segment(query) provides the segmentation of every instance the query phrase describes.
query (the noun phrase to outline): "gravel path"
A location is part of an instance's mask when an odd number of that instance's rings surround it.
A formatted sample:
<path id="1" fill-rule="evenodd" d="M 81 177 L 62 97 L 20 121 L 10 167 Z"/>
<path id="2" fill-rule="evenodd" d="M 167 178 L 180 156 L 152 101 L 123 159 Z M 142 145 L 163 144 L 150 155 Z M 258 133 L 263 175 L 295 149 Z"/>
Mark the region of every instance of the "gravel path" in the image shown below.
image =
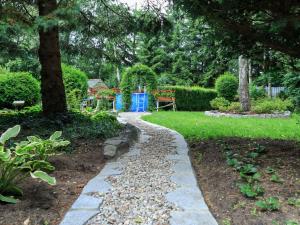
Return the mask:
<path id="1" fill-rule="evenodd" d="M 205 202 L 197 183 L 189 157 L 187 144 L 182 136 L 176 132 L 156 125 L 150 124 L 139 119 L 142 113 L 121 113 L 121 119 L 139 128 L 141 131 L 140 139 L 128 152 L 120 157 L 115 161 L 107 162 L 99 175 L 90 180 L 83 190 L 82 193 L 65 216 L 60 225 L 134 225 L 138 224 L 149 225 L 217 225 L 217 222 L 211 214 Z"/>
<path id="2" fill-rule="evenodd" d="M 112 186 L 111 191 L 104 196 L 102 204 L 100 208 L 100 213 L 88 222 L 88 225 L 105 224 L 143 224 L 147 225 L 158 224 L 168 224 L 170 216 L 170 212 L 175 209 L 174 205 L 166 200 L 166 194 L 174 190 L 176 186 L 170 179 L 173 172 L 171 168 L 172 163 L 175 163 L 171 160 L 167 160 L 166 156 L 175 152 L 174 143 L 173 145 L 174 137 L 167 130 L 159 129 L 150 126 L 136 119 L 136 114 L 126 114 L 122 116 L 130 123 L 138 127 L 142 132 L 143 140 L 135 145 L 133 149 L 118 160 L 122 167 L 122 174 L 117 176 L 110 176 L 106 179 Z"/>

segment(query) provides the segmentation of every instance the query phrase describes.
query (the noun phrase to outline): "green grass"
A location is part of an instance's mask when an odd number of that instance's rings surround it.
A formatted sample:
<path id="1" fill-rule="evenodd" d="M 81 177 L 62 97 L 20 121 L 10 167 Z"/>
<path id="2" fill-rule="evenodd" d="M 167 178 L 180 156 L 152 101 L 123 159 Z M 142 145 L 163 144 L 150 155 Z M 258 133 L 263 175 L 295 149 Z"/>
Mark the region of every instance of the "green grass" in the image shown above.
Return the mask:
<path id="1" fill-rule="evenodd" d="M 300 141 L 300 126 L 298 123 L 300 120 L 300 115 L 293 115 L 293 117 L 288 119 L 272 119 L 250 118 L 227 118 L 223 117 L 219 118 L 206 116 L 201 112 L 156 112 L 151 115 L 144 116 L 143 119 L 147 121 L 173 129 L 180 133 L 186 138 L 190 140 L 195 139 L 210 139 L 226 137 L 262 138 L 293 140 Z"/>

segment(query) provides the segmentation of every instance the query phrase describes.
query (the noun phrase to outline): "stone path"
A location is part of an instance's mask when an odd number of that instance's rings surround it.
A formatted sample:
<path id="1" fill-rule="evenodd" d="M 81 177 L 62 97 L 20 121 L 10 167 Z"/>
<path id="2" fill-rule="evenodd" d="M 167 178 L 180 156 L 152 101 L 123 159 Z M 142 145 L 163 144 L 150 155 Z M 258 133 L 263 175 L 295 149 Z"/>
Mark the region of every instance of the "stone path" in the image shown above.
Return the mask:
<path id="1" fill-rule="evenodd" d="M 188 150 L 187 145 L 182 136 L 175 132 L 165 128 L 142 121 L 138 119 L 141 114 L 131 113 L 121 113 L 121 119 L 138 127 L 141 131 L 141 136 L 139 142 L 132 147 L 129 152 L 120 157 L 117 161 L 107 163 L 101 173 L 87 184 L 78 200 L 74 204 L 71 209 L 66 215 L 61 225 L 109 225 L 107 224 L 126 225 L 140 224 L 149 225 L 217 225 L 217 223 L 209 211 L 205 203 L 202 195 L 198 187 L 188 155 Z"/>

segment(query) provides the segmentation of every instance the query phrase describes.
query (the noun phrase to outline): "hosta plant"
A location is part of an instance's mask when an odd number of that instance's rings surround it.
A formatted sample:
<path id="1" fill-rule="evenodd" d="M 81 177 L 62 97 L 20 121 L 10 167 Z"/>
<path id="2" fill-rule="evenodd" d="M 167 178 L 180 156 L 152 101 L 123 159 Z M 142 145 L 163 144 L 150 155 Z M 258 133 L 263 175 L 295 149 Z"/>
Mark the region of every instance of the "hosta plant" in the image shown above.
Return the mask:
<path id="1" fill-rule="evenodd" d="M 256 202 L 256 206 L 257 206 L 263 211 L 274 211 L 279 209 L 280 207 L 280 203 L 278 198 L 276 197 L 269 197 L 269 198 L 262 200 Z"/>
<path id="2" fill-rule="evenodd" d="M 58 148 L 66 147 L 71 142 L 61 139 L 62 132 L 58 131 L 51 135 L 49 139 L 45 140 L 38 137 L 32 136 L 27 137 L 27 140 L 19 143 L 16 143 L 10 146 L 7 143 L 10 139 L 16 137 L 20 131 L 20 126 L 16 125 L 3 133 L 0 138 L 0 201 L 10 203 L 16 203 L 16 197 L 21 196 L 22 192 L 20 185 L 21 181 L 30 176 L 35 179 L 39 179 L 51 185 L 55 185 L 57 180 L 47 174 L 55 169 L 48 160 L 49 156 L 55 155 Z"/>
<path id="3" fill-rule="evenodd" d="M 260 185 L 256 184 L 252 184 L 246 183 L 248 184 L 241 184 L 240 186 L 240 190 L 242 194 L 246 197 L 250 198 L 254 198 L 258 196 L 263 195 L 264 191 L 264 190 Z"/>

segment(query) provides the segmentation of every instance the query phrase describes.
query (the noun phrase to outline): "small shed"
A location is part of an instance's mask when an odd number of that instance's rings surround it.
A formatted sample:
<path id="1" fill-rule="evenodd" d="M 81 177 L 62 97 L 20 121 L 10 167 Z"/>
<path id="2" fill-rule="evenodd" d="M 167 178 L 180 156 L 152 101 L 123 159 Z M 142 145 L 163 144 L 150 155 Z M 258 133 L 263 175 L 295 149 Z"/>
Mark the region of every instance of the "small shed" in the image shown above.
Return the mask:
<path id="1" fill-rule="evenodd" d="M 108 88 L 104 82 L 100 79 L 89 79 L 88 82 L 88 93 L 90 96 L 94 96 L 100 89 L 108 89 Z"/>

